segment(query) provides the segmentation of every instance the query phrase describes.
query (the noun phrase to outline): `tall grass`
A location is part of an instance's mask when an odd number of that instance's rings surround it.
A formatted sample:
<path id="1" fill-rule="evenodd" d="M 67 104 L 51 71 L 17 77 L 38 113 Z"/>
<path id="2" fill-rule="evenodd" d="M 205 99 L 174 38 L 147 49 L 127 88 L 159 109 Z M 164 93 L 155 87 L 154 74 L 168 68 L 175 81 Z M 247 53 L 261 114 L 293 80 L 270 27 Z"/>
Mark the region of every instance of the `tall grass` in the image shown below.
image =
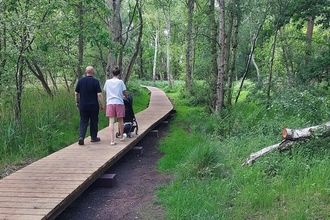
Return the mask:
<path id="1" fill-rule="evenodd" d="M 0 174 L 4 173 L 8 167 L 20 167 L 59 150 L 75 142 L 78 138 L 79 116 L 79 112 L 76 106 L 73 92 L 69 93 L 65 90 L 60 90 L 52 97 L 42 92 L 42 90 L 38 90 L 31 88 L 26 88 L 23 93 L 22 102 L 22 115 L 20 120 L 14 118 L 14 114 L 12 113 L 10 104 L 2 105 L 0 117 L 1 117 L 0 134 Z M 128 87 L 128 93 L 132 95 L 133 99 L 133 108 L 135 112 L 140 111 L 147 107 L 149 99 L 148 91 L 142 88 L 136 83 L 130 83 Z M 99 130 L 108 126 L 108 120 L 104 112 L 99 114 Z M 10 103 L 10 100 L 0 100 L 4 103 Z"/>
<path id="2" fill-rule="evenodd" d="M 300 97 L 299 104 L 295 105 L 290 99 L 281 99 L 273 104 L 271 109 L 266 109 L 258 101 L 246 101 L 242 100 L 231 108 L 227 108 L 220 114 L 207 114 L 204 107 L 189 106 L 183 101 L 175 99 L 175 108 L 178 112 L 171 123 L 169 133 L 159 147 L 165 156 L 157 163 L 160 171 L 173 173 L 175 177 L 169 186 L 164 186 L 157 192 L 161 203 L 167 208 L 165 219 L 330 219 L 330 190 L 329 183 L 330 175 L 328 171 L 330 167 L 330 137 L 317 137 L 295 144 L 291 150 L 281 152 L 275 151 L 261 157 L 252 165 L 245 167 L 240 166 L 250 154 L 263 148 L 281 142 L 281 131 L 284 127 L 295 128 L 301 128 L 326 122 L 329 116 L 327 108 L 316 108 L 317 100 L 322 100 L 322 104 L 329 104 L 329 99 L 315 97 L 314 105 L 310 105 L 311 95 Z M 172 97 L 180 97 L 180 89 L 168 94 Z M 311 111 L 315 108 L 316 118 Z"/>

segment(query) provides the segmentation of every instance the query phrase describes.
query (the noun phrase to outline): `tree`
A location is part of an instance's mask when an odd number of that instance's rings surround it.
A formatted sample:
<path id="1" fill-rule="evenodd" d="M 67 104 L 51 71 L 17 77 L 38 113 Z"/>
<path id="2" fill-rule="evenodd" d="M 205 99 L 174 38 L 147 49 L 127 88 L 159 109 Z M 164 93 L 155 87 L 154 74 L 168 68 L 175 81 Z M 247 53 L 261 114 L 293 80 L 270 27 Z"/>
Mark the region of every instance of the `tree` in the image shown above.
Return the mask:
<path id="1" fill-rule="evenodd" d="M 0 19 L 0 36 L 1 34 L 0 43 L 0 86 L 2 85 L 2 81 L 1 80 L 5 70 L 5 68 L 7 61 L 7 55 L 6 57 L 7 51 L 7 27 L 6 23 L 7 17 L 6 8 L 7 10 L 7 6 L 3 1 L 2 3 L 1 1 L 0 6 L 1 9 L 0 14 L 4 15 Z"/>
<path id="2" fill-rule="evenodd" d="M 18 2 L 10 2 L 7 6 L 8 19 L 7 23 L 10 28 L 9 35 L 11 39 L 11 43 L 16 50 L 17 55 L 13 54 L 14 59 L 16 59 L 16 69 L 15 80 L 16 90 L 15 113 L 15 117 L 20 120 L 21 114 L 21 100 L 23 88 L 24 71 L 26 67 L 30 69 L 35 76 L 41 81 L 43 86 L 48 94 L 53 95 L 46 81 L 43 73 L 37 62 L 33 53 L 33 45 L 36 38 L 36 34 L 41 28 L 43 23 L 46 19 L 51 9 L 51 4 L 47 4 L 47 2 L 33 2 L 28 1 L 22 2 L 16 1 Z M 35 10 L 39 10 L 39 13 L 35 13 Z M 24 22 L 20 22 L 23 20 Z"/>
<path id="3" fill-rule="evenodd" d="M 219 51 L 219 58 L 217 83 L 217 93 L 215 111 L 220 112 L 224 105 L 223 100 L 224 102 L 224 82 L 225 68 L 226 70 L 225 63 L 225 0 L 218 0 L 219 8 L 219 42 L 220 46 Z"/>
<path id="4" fill-rule="evenodd" d="M 135 50 L 129 63 L 125 76 L 124 82 L 127 83 L 129 79 L 132 69 L 139 51 L 142 39 L 143 27 L 143 22 L 141 6 L 139 2 L 139 0 L 136 0 L 135 10 L 136 9 L 137 9 L 139 21 L 139 30 L 138 37 L 136 43 Z M 128 39 L 128 37 L 125 38 Z M 133 15 L 134 16 L 135 12 Z"/>
<path id="5" fill-rule="evenodd" d="M 79 29 L 78 40 L 78 59 L 77 74 L 78 78 L 81 78 L 83 75 L 82 66 L 83 62 L 84 48 L 84 38 L 83 34 L 84 28 L 84 18 L 83 20 L 84 14 L 84 9 L 83 2 L 81 1 L 79 1 L 77 5 L 77 9 L 78 13 L 77 12 L 78 18 L 78 25 Z"/>
<path id="6" fill-rule="evenodd" d="M 153 65 L 152 76 L 152 80 L 154 83 L 156 79 L 156 75 L 157 59 L 158 52 L 159 40 L 159 31 L 158 26 L 157 24 L 156 30 L 154 42 L 154 54 Z"/>
<path id="7" fill-rule="evenodd" d="M 169 87 L 171 88 L 173 85 L 173 79 L 170 66 L 171 58 L 171 51 L 170 47 L 171 43 L 171 14 L 172 8 L 174 5 L 174 4 L 173 0 L 164 1 L 162 0 L 156 0 L 157 4 L 161 9 L 162 10 L 165 22 L 165 31 L 164 31 L 166 38 L 166 70 L 168 82 Z"/>
<path id="8" fill-rule="evenodd" d="M 195 0 L 188 0 L 187 2 L 188 16 L 187 27 L 186 36 L 187 40 L 186 53 L 186 89 L 187 87 L 189 93 L 191 93 L 191 91 L 193 84 L 193 65 L 192 67 L 193 61 L 193 49 L 192 45 L 193 41 L 192 42 L 193 28 L 193 16 Z"/>
<path id="9" fill-rule="evenodd" d="M 108 55 L 107 70 L 106 74 L 107 78 L 110 78 L 112 69 L 116 66 L 122 67 L 122 54 L 120 54 L 120 49 L 123 42 L 122 41 L 122 24 L 120 12 L 122 0 L 108 0 L 108 6 L 110 11 L 112 11 L 111 15 L 108 19 L 107 23 L 110 34 L 110 38 L 109 40 L 113 43 L 109 49 Z"/>
<path id="10" fill-rule="evenodd" d="M 241 21 L 241 15 L 242 13 L 240 7 L 240 0 L 231 0 L 229 10 L 229 18 L 230 22 L 229 23 L 230 29 L 229 27 L 227 31 L 228 33 L 228 39 L 227 41 L 228 43 L 226 51 L 227 51 L 227 63 L 228 63 L 226 72 L 227 74 L 227 104 L 229 107 L 232 103 L 232 90 L 234 78 L 234 74 L 236 66 L 236 59 L 238 43 L 238 36 L 239 28 Z"/>

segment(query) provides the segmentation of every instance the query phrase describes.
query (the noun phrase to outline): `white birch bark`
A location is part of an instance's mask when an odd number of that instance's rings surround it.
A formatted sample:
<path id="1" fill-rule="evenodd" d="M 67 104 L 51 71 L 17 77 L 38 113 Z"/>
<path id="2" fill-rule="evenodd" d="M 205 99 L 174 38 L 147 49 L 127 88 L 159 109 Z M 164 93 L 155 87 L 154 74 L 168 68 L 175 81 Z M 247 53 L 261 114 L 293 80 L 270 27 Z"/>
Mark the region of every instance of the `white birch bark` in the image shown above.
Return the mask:
<path id="1" fill-rule="evenodd" d="M 154 83 L 156 79 L 156 71 L 157 61 L 158 45 L 159 33 L 158 26 L 156 30 L 155 40 L 154 45 L 155 43 L 154 49 L 154 53 L 153 66 L 153 70 L 152 77 Z"/>
<path id="2" fill-rule="evenodd" d="M 215 110 L 216 112 L 220 112 L 222 108 L 223 104 L 224 90 L 224 84 L 225 64 L 225 0 L 218 0 L 219 6 L 219 43 L 220 43 L 218 67 L 217 86 L 216 92 L 217 90 L 216 103 Z"/>
<path id="3" fill-rule="evenodd" d="M 282 135 L 283 141 L 277 144 L 270 146 L 269 146 L 258 151 L 250 154 L 250 156 L 246 159 L 242 165 L 242 167 L 248 165 L 252 163 L 258 158 L 276 149 L 282 150 L 290 148 L 298 141 L 305 140 L 312 137 L 313 135 L 318 136 L 329 136 L 330 134 L 330 121 L 322 125 L 319 125 L 301 129 L 294 129 L 284 128 L 282 131 Z"/>

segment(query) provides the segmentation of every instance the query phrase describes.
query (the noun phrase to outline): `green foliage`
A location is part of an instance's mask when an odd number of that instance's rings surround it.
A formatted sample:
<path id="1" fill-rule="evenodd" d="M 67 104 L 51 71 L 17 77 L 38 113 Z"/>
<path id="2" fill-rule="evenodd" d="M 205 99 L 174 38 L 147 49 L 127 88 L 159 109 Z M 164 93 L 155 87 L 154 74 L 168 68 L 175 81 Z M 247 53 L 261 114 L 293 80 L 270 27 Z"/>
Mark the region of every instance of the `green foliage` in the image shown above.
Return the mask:
<path id="1" fill-rule="evenodd" d="M 193 87 L 189 90 L 185 87 L 181 87 L 181 92 L 180 96 L 182 97 L 182 102 L 185 102 L 182 104 L 184 104 L 188 106 L 210 106 L 210 103 L 213 103 L 215 99 L 215 95 L 212 91 L 212 90 L 205 81 L 195 81 Z"/>
<path id="2" fill-rule="evenodd" d="M 6 164 L 10 165 L 22 163 L 25 164 L 25 160 L 33 161 L 48 155 L 61 149 L 77 141 L 79 124 L 79 112 L 76 107 L 73 94 L 63 90 L 61 90 L 52 97 L 34 88 L 25 88 L 22 100 L 22 116 L 20 121 L 14 119 L 13 114 L 7 114 L 12 112 L 9 105 L 1 108 L 0 115 L 6 115 L 0 127 L 0 144 L 1 142 L 0 153 L 1 157 L 0 162 L 0 174 Z M 134 98 L 133 104 L 133 108 L 135 112 L 141 111 L 147 107 L 149 100 L 149 94 L 145 89 L 138 86 L 139 85 L 133 82 L 129 84 Z M 109 122 L 103 111 L 99 115 L 99 129 L 107 127 Z M 2 99 L 2 103 L 6 102 Z"/>
<path id="3" fill-rule="evenodd" d="M 288 115 L 299 118 L 303 118 L 310 121 L 310 124 L 316 124 L 325 122 L 329 118 L 330 112 L 330 100 L 327 98 L 330 93 L 321 86 L 312 88 L 299 90 L 294 88 L 290 89 L 283 90 L 277 97 L 274 101 L 272 106 L 273 110 L 277 112 L 283 116 Z"/>
<path id="4" fill-rule="evenodd" d="M 160 170 L 173 173 L 175 177 L 169 186 L 164 186 L 158 190 L 159 202 L 165 206 L 167 211 L 165 219 L 324 219 L 329 218 L 329 193 L 328 180 L 330 176 L 327 171 L 330 167 L 329 158 L 330 152 L 329 137 L 314 136 L 309 140 L 299 142 L 290 150 L 280 152 L 276 151 L 267 154 L 261 157 L 251 166 L 241 167 L 241 165 L 250 154 L 268 146 L 281 142 L 281 131 L 283 127 L 298 128 L 307 127 L 313 122 L 325 122 L 328 115 L 328 108 L 319 106 L 328 104 L 327 91 L 320 85 L 317 90 L 300 93 L 293 88 L 284 88 L 291 96 L 282 95 L 274 101 L 271 108 L 267 110 L 258 101 L 252 102 L 253 96 L 247 101 L 241 100 L 238 104 L 226 109 L 219 114 L 207 114 L 204 108 L 188 105 L 183 101 L 175 102 L 176 114 L 170 125 L 170 131 L 166 138 L 161 143 L 159 148 L 164 153 L 164 157 L 159 160 L 158 166 Z M 294 105 L 289 97 L 297 98 L 297 94 L 302 94 Z M 318 116 L 315 120 L 315 113 L 323 116 Z M 175 96 L 179 92 L 170 94 Z M 306 105 L 307 110 L 302 109 Z"/>

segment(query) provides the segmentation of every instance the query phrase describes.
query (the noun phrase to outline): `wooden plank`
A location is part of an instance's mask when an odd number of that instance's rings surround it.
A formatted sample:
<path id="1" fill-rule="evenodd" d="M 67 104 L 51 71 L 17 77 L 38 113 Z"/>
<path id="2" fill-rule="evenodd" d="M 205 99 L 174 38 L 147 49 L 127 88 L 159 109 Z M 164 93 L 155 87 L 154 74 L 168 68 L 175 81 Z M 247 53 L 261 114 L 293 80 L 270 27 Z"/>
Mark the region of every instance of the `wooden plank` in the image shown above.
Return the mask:
<path id="1" fill-rule="evenodd" d="M 48 203 L 56 205 L 54 207 L 60 203 L 61 203 L 63 199 L 57 198 L 29 198 L 13 197 L 9 197 L 1 196 L 0 198 L 0 202 L 9 202 L 26 203 L 34 204 L 37 203 Z"/>
<path id="2" fill-rule="evenodd" d="M 4 178 L 4 179 L 23 180 L 29 179 L 34 180 L 44 179 L 45 180 L 68 180 L 73 181 L 78 180 L 83 181 L 89 178 L 91 176 L 88 174 L 78 174 L 80 175 L 72 174 L 73 173 L 67 174 L 59 173 L 56 175 L 52 174 L 38 173 L 33 174 L 33 176 L 29 173 L 23 173 L 20 175 L 10 175 Z"/>
<path id="3" fill-rule="evenodd" d="M 40 184 L 44 184 L 49 186 L 54 185 L 64 185 L 62 184 L 69 185 L 78 185 L 82 183 L 81 181 L 77 180 L 65 180 L 61 179 L 53 180 L 37 179 L 9 179 L 7 178 L 2 181 L 3 186 L 17 184 L 28 185 L 34 185 L 39 186 Z"/>
<path id="4" fill-rule="evenodd" d="M 48 214 L 49 210 L 47 209 L 33 209 L 15 208 L 1 208 L 0 206 L 0 213 L 3 214 L 13 214 L 18 215 L 16 214 L 23 215 L 37 215 L 41 216 L 44 215 L 44 216 Z"/>
<path id="5" fill-rule="evenodd" d="M 24 170 L 24 172 L 30 170 L 44 170 L 46 169 L 51 171 L 56 170 L 61 171 L 82 169 L 87 170 L 93 170 L 98 169 L 98 168 L 103 166 L 108 160 L 104 160 L 106 161 L 101 161 L 101 163 L 89 164 L 60 164 L 60 162 L 54 163 L 51 164 L 51 166 L 47 165 L 44 166 L 40 165 L 36 165 L 30 166 Z"/>
<path id="6" fill-rule="evenodd" d="M 41 193 L 39 194 L 45 193 L 49 193 L 53 192 L 60 193 L 69 194 L 76 189 L 68 188 L 59 188 L 50 190 L 49 188 L 36 188 L 38 189 L 33 189 L 33 193 Z M 22 193 L 31 192 L 31 189 L 27 188 L 0 188 L 0 192 L 16 192 L 17 194 Z"/>
<path id="7" fill-rule="evenodd" d="M 51 170 L 43 169 L 36 170 L 38 171 L 31 169 L 25 169 L 24 172 L 27 173 L 34 173 L 51 174 L 55 175 L 60 174 L 70 174 L 74 175 L 83 174 L 89 174 L 96 170 L 94 169 L 89 170 L 83 169 L 67 169 L 59 170 L 55 169 Z M 19 175 L 20 174 L 16 172 L 15 174 Z"/>
<path id="8" fill-rule="evenodd" d="M 38 220 L 43 219 L 44 215 L 22 215 L 16 214 L 17 215 L 10 214 L 12 215 L 8 214 L 1 214 L 0 212 L 0 219 L 3 220 Z"/>
<path id="9" fill-rule="evenodd" d="M 65 193 L 59 193 L 55 191 L 51 192 L 47 191 L 47 192 L 40 193 L 32 192 L 25 192 L 7 191 L 2 191 L 1 194 L 2 197 L 17 197 L 34 198 L 64 198 L 68 195 L 66 194 L 70 191 L 68 191 Z"/>
<path id="10" fill-rule="evenodd" d="M 48 209 L 50 210 L 54 208 L 54 203 L 37 202 L 29 203 L 24 203 L 12 202 L 8 201 L 2 202 L 0 200 L 0 207 L 5 208 L 18 208 L 35 209 Z"/>
<path id="11" fill-rule="evenodd" d="M 1 185 L 1 189 L 20 188 L 25 188 L 29 190 L 30 191 L 36 188 L 53 190 L 56 189 L 74 189 L 79 187 L 81 183 L 77 184 L 69 184 L 71 183 L 63 184 L 48 184 L 48 185 L 40 183 L 39 184 L 33 183 L 29 184 L 25 184 L 21 182 L 16 183 L 12 183 L 8 184 L 9 183 L 2 182 Z M 1 194 L 0 196 L 1 198 Z"/>

